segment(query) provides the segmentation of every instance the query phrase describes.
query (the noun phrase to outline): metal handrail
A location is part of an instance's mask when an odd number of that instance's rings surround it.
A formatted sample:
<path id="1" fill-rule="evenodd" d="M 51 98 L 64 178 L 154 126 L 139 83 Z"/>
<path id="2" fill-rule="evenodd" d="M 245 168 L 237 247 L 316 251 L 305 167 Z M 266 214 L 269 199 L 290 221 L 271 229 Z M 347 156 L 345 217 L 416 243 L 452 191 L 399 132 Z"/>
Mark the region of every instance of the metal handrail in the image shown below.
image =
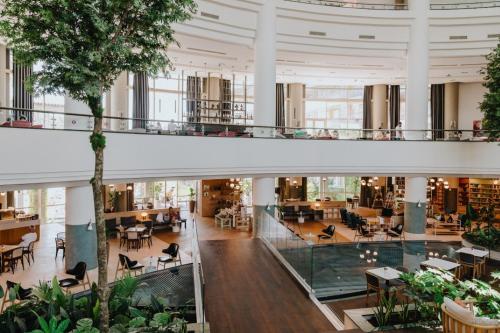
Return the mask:
<path id="1" fill-rule="evenodd" d="M 408 10 L 408 4 L 394 4 L 372 3 L 361 3 L 353 2 L 338 0 L 286 0 L 286 1 L 318 5 L 347 8 L 361 9 L 376 10 Z"/>
<path id="2" fill-rule="evenodd" d="M 430 3 L 430 10 L 445 10 L 468 9 L 472 9 L 491 8 L 500 7 L 500 0 L 491 0 L 493 1 L 470 2 L 454 2 L 434 4 Z"/>
<path id="3" fill-rule="evenodd" d="M 428 135 L 432 136 L 438 134 L 443 136 L 448 135 L 453 137 L 453 141 L 460 141 L 462 134 L 477 133 L 477 131 L 460 129 L 445 130 L 417 129 L 388 129 L 384 128 L 376 129 L 357 129 L 310 127 L 264 126 L 258 125 L 250 125 L 223 123 L 214 123 L 158 120 L 142 118 L 121 117 L 111 116 L 103 116 L 103 120 L 118 120 L 123 128 L 117 130 L 113 130 L 109 128 L 105 128 L 105 132 L 128 133 L 137 133 L 136 130 L 143 131 L 138 133 L 180 135 L 190 135 L 189 132 L 198 133 L 204 136 L 208 133 L 218 133 L 245 130 L 245 133 L 253 133 L 255 137 L 261 137 L 255 135 L 258 129 L 266 133 L 262 138 L 303 139 L 324 139 L 325 137 L 310 135 L 310 133 L 317 133 L 323 131 L 327 131 L 338 136 L 332 139 L 347 140 L 344 138 L 340 138 L 341 134 L 354 135 L 354 138 L 347 138 L 348 139 L 371 139 L 371 136 L 380 136 L 375 140 L 387 140 L 396 137 L 398 132 L 404 136 L 411 135 L 421 134 L 423 137 L 412 140 L 418 141 L 420 140 L 429 141 Z M 66 130 L 77 131 L 88 131 L 92 130 L 94 116 L 91 114 L 38 110 L 16 108 L 0 107 L 0 114 L 3 112 L 22 112 L 25 114 L 31 114 L 58 115 L 64 117 L 81 117 L 87 122 L 85 127 L 56 128 L 55 126 L 43 128 L 44 129 Z M 145 127 L 133 128 L 128 128 L 131 122 L 141 123 Z M 167 126 L 174 123 L 176 129 L 173 131 L 166 130 L 161 125 Z M 16 127 L 13 119 L 13 115 L 10 115 L 10 127 Z M 305 136 L 297 137 L 299 133 L 307 135 Z M 280 134 L 287 134 L 287 137 Z"/>

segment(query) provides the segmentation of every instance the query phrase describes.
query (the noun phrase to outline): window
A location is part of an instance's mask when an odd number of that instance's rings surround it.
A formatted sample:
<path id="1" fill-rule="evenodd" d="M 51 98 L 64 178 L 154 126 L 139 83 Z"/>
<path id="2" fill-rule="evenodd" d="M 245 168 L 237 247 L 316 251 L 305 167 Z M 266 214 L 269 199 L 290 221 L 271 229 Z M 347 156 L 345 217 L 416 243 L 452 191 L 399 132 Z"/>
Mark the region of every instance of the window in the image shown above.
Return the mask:
<path id="1" fill-rule="evenodd" d="M 46 198 L 46 206 L 41 208 L 45 210 L 44 214 L 46 223 L 63 223 L 65 219 L 65 188 L 49 188 L 41 192 L 43 196 L 44 194 Z"/>
<path id="2" fill-rule="evenodd" d="M 314 201 L 319 198 L 324 199 L 327 197 L 334 201 L 342 201 L 359 194 L 360 192 L 360 177 L 329 177 L 325 176 L 323 177 L 311 177 L 307 178 L 307 197 L 308 201 Z"/>
<path id="3" fill-rule="evenodd" d="M 321 182 L 320 177 L 311 177 L 307 178 L 307 200 L 310 201 L 314 201 L 319 198 L 320 198 L 321 188 L 320 190 L 321 184 Z"/>
<path id="4" fill-rule="evenodd" d="M 363 120 L 363 87 L 347 87 L 317 88 L 306 88 L 306 109 L 305 116 L 306 126 L 310 135 L 317 131 L 312 128 L 318 129 L 322 128 L 339 129 L 361 129 Z M 345 139 L 348 133 L 340 131 L 339 136 Z"/>

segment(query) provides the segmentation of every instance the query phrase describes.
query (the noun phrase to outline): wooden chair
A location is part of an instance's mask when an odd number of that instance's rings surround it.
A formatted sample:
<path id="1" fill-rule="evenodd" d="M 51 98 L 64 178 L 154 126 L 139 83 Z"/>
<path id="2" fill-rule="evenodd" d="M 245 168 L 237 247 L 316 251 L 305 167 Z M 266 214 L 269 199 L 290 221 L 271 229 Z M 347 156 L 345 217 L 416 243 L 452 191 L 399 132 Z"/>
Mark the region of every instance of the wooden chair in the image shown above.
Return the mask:
<path id="1" fill-rule="evenodd" d="M 81 286 L 83 286 L 83 291 L 88 283 L 89 290 L 91 286 L 90 280 L 88 274 L 86 270 L 86 262 L 78 262 L 73 269 L 66 270 L 66 274 L 75 276 L 72 278 L 67 278 L 59 280 L 59 284 L 62 289 L 63 287 L 67 293 L 71 289 Z"/>
<path id="2" fill-rule="evenodd" d="M 497 325 L 488 326 L 484 325 L 480 325 L 473 323 L 468 322 L 459 316 L 447 310 L 446 305 L 442 304 L 441 308 L 442 312 L 442 319 L 443 333 L 460 333 L 464 332 L 471 333 L 500 333 L 500 327 Z"/>
<path id="3" fill-rule="evenodd" d="M 152 245 L 152 236 L 153 228 L 151 228 L 147 230 L 146 233 L 142 234 L 141 237 L 141 243 L 147 242 L 149 249 Z"/>
<path id="4" fill-rule="evenodd" d="M 119 272 L 121 272 L 121 277 L 124 277 L 127 273 L 129 276 L 133 272 L 136 277 L 137 273 L 138 272 L 143 273 L 143 270 L 144 266 L 135 261 L 130 260 L 130 258 L 122 254 L 119 254 L 119 258 L 115 275 L 115 281 L 117 280 Z"/>
<path id="5" fill-rule="evenodd" d="M 121 250 L 122 246 L 124 246 L 126 245 L 127 237 L 127 233 L 124 226 L 121 225 L 117 227 L 118 232 L 117 234 L 119 242 L 119 247 Z"/>
<path id="6" fill-rule="evenodd" d="M 461 272 L 462 276 L 465 270 L 473 269 L 472 270 L 472 277 L 476 279 L 476 274 L 480 272 L 481 269 L 476 257 L 470 254 L 466 253 L 459 253 L 459 262 L 462 267 L 463 267 L 463 271 Z"/>
<path id="7" fill-rule="evenodd" d="M 13 275 L 14 273 L 19 261 L 21 261 L 22 267 L 24 271 L 24 258 L 23 249 L 22 247 L 18 247 L 11 250 L 4 254 L 2 259 L 3 265 L 2 269 L 4 270 L 6 266 L 8 268 L 12 271 Z"/>
<path id="8" fill-rule="evenodd" d="M 127 232 L 127 237 L 126 242 L 127 246 L 127 250 L 128 252 L 130 248 L 134 248 L 134 245 L 137 251 L 139 250 L 141 240 L 140 240 L 138 232 L 134 232 L 130 231 L 131 232 Z"/>
<path id="9" fill-rule="evenodd" d="M 485 275 L 486 273 L 486 257 L 481 257 L 483 258 L 476 257 L 476 261 L 477 263 L 480 267 L 480 275 Z M 473 245 L 472 248 L 473 249 L 483 251 L 488 251 L 485 247 Z"/>
<path id="10" fill-rule="evenodd" d="M 5 290 L 1 308 L 0 313 L 3 313 L 4 310 L 6 305 L 9 304 L 11 305 L 17 303 L 27 300 L 31 297 L 32 292 L 32 288 L 23 289 L 20 284 L 19 286 L 18 284 L 8 280 L 6 282 L 6 288 Z M 15 299 L 13 300 L 10 299 L 10 289 L 15 287 L 18 286 L 18 291 L 17 291 Z"/>
<path id="11" fill-rule="evenodd" d="M 65 255 L 65 243 L 64 239 L 57 237 L 55 238 L 56 250 L 55 259 L 57 259 L 58 254 L 59 250 L 62 250 L 63 256 L 62 258 L 64 259 Z"/>
<path id="12" fill-rule="evenodd" d="M 176 243 L 172 243 L 165 249 L 161 251 L 169 256 L 162 256 L 158 258 L 157 266 L 157 270 L 161 264 L 162 265 L 164 270 L 167 263 L 174 263 L 175 267 L 176 266 L 178 261 L 182 266 L 181 256 L 180 258 L 179 249 L 179 245 Z"/>
<path id="13" fill-rule="evenodd" d="M 366 304 L 368 304 L 368 299 L 370 291 L 375 291 L 377 295 L 377 302 L 380 302 L 380 292 L 384 290 L 384 288 L 380 286 L 380 282 L 378 278 L 375 276 L 367 272 L 365 272 L 366 279 L 367 283 Z"/>
<path id="14" fill-rule="evenodd" d="M 33 241 L 29 243 L 28 247 L 23 248 L 23 255 L 26 256 L 29 266 L 31 263 L 30 258 L 31 256 L 31 259 L 34 263 L 34 247 L 35 241 Z"/>

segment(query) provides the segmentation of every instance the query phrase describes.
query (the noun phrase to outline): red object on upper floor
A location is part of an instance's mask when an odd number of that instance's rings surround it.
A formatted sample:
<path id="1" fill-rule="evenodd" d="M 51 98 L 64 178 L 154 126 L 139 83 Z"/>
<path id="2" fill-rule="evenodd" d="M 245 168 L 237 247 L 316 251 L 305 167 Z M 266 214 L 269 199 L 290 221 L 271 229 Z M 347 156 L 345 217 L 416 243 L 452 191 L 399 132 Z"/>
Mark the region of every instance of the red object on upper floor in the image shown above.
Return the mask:
<path id="1" fill-rule="evenodd" d="M 8 127 L 27 128 L 43 128 L 43 125 L 39 124 L 35 125 L 31 124 L 33 123 L 28 121 L 22 120 L 17 120 L 12 122 L 8 121 L 4 122 L 1 126 L 4 127 Z"/>

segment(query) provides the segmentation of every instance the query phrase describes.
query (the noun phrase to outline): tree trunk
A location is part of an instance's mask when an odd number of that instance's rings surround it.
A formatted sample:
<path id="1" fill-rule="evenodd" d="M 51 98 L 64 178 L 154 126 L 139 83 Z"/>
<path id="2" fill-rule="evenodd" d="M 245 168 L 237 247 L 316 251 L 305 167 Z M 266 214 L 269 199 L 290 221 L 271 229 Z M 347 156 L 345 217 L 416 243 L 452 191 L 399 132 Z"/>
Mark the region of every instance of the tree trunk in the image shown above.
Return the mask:
<path id="1" fill-rule="evenodd" d="M 100 302 L 100 333 L 109 333 L 109 313 L 108 304 L 109 292 L 108 283 L 107 246 L 106 233 L 104 215 L 104 205 L 102 193 L 103 170 L 104 156 L 104 149 L 105 145 L 102 133 L 102 109 L 100 97 L 90 102 L 89 105 L 94 116 L 94 127 L 91 139 L 92 147 L 95 153 L 95 169 L 94 176 L 91 181 L 93 190 L 94 204 L 96 223 L 97 245 L 98 277 L 98 294 Z"/>

